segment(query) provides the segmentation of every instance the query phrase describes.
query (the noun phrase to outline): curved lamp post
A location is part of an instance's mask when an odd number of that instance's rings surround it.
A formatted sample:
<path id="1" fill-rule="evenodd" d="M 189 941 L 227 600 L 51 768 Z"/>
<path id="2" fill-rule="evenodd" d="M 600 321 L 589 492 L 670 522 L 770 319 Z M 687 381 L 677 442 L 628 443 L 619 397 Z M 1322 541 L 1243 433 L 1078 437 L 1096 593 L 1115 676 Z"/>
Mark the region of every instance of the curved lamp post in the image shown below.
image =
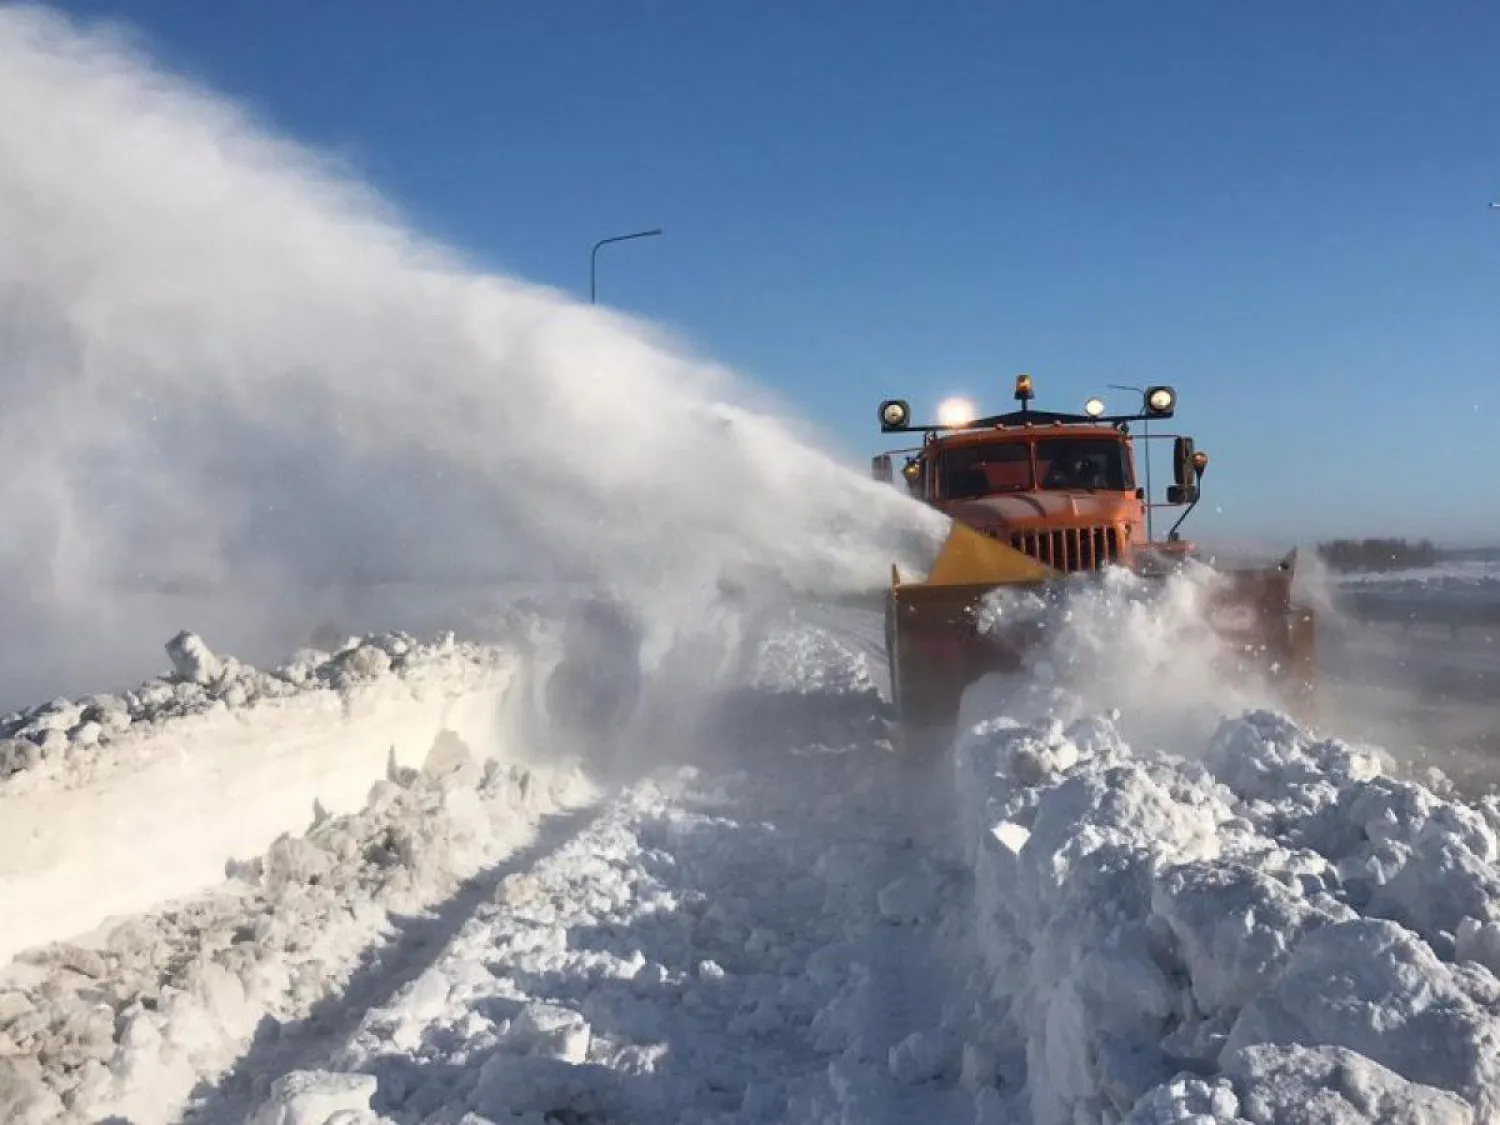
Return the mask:
<path id="1" fill-rule="evenodd" d="M 658 236 L 662 234 L 661 229 L 654 229 L 601 239 L 593 245 L 590 256 L 590 304 L 596 303 L 596 262 L 599 249 L 606 244 L 648 237 Z"/>

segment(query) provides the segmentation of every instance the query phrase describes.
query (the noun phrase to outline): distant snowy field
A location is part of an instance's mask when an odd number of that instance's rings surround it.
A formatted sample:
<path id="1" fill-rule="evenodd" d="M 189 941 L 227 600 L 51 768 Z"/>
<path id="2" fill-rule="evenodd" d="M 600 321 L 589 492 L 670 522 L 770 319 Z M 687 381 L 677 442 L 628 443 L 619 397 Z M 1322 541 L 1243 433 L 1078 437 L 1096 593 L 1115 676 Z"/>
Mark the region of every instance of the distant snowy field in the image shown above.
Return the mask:
<path id="1" fill-rule="evenodd" d="M 799 607 L 745 621 L 709 696 L 643 697 L 643 724 L 586 726 L 607 676 L 548 690 L 568 654 L 566 635 L 542 614 L 518 618 L 504 641 L 364 637 L 263 672 L 214 655 L 189 635 L 173 639 L 171 672 L 129 693 L 47 704 L 6 720 L 4 939 L 16 956 L 0 978 L 0 1118 L 19 1123 L 100 1121 L 352 1125 L 526 1121 L 1338 1122 L 1491 1120 L 1500 1109 L 1500 803 L 1423 785 L 1383 750 L 1317 735 L 1183 668 L 1192 591 L 1152 608 L 1115 591 L 1065 621 L 1031 677 L 978 684 L 966 698 L 964 732 L 946 760 L 902 764 L 884 741 L 879 616 Z"/>
<path id="2" fill-rule="evenodd" d="M 1366 572 L 1352 572 L 1339 576 L 1339 584 L 1352 589 L 1369 588 L 1406 588 L 1427 595 L 1463 590 L 1487 590 L 1500 593 L 1500 561 L 1489 559 L 1447 561 L 1437 566 Z"/>
<path id="3" fill-rule="evenodd" d="M 1357 572 L 1337 576 L 1336 587 L 1353 609 L 1372 620 L 1495 628 L 1500 622 L 1500 562 L 1493 560 L 1459 560 L 1437 566 L 1365 573 Z"/>

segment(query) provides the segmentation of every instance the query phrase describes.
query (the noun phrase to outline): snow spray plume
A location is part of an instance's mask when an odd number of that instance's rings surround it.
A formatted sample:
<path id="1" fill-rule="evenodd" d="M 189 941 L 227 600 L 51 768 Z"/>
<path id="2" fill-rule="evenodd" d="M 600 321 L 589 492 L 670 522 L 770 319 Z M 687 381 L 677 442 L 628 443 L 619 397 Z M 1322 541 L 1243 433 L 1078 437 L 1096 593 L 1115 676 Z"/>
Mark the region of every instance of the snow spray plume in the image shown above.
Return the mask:
<path id="1" fill-rule="evenodd" d="M 587 588 L 606 586 L 650 621 L 664 608 L 686 621 L 726 584 L 829 588 L 881 584 L 896 536 L 926 519 L 909 500 L 834 461 L 758 405 L 728 374 L 684 355 L 644 327 L 545 290 L 475 270 L 406 229 L 372 194 L 308 151 L 268 134 L 226 102 L 167 75 L 122 38 L 31 8 L 0 11 L 0 422 L 10 462 L 0 493 L 7 533 L 0 549 L 0 625 L 11 639 L 0 668 L 7 699 L 159 671 L 161 641 L 185 625 L 248 659 L 277 659 L 329 614 L 348 630 L 437 627 L 415 616 L 463 620 L 462 584 L 575 581 Z"/>
<path id="2" fill-rule="evenodd" d="M 1232 653 L 1208 625 L 1207 600 L 1220 578 L 1205 566 L 1191 565 L 1164 580 L 1150 581 L 1117 567 L 1103 573 L 1099 581 L 1073 580 L 1055 601 L 1030 593 L 1000 591 L 990 597 L 980 615 L 981 629 L 1032 629 L 1040 640 L 1027 656 L 1024 674 L 973 689 L 963 705 L 965 723 L 992 715 L 1004 715 L 1024 722 L 1069 721 L 1088 715 L 1116 713 L 1121 733 L 1139 749 L 1189 754 L 1200 748 L 1223 716 L 1259 706 L 1277 707 L 1272 693 L 1257 677 L 1225 673 Z"/>

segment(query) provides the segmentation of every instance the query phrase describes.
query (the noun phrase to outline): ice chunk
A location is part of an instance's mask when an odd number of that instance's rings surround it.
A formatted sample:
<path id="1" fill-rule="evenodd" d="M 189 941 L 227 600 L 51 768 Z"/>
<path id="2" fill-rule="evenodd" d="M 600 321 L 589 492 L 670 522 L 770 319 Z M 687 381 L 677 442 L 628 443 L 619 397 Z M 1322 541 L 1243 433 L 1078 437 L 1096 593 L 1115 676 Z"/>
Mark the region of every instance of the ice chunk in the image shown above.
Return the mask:
<path id="1" fill-rule="evenodd" d="M 65 1119 L 66 1111 L 60 1098 L 44 1084 L 41 1067 L 34 1059 L 14 1056 L 0 1056 L 0 1119 L 10 1125 L 47 1125 Z"/>
<path id="2" fill-rule="evenodd" d="M 1478 1104 L 1493 1103 L 1500 1093 L 1500 983 L 1486 971 L 1446 965 L 1414 934 L 1391 921 L 1359 919 L 1318 929 L 1298 946 L 1277 983 L 1245 1008 L 1232 1028 L 1225 1046 L 1227 1054 L 1260 1044 L 1344 1047 L 1384 1066 L 1407 1080 L 1458 1093 Z"/>
<path id="3" fill-rule="evenodd" d="M 961 1065 L 961 1043 L 951 1032 L 943 1028 L 918 1030 L 908 1035 L 890 1049 L 888 1060 L 889 1071 L 900 1084 L 911 1085 L 932 1081 L 956 1073 Z"/>
<path id="4" fill-rule="evenodd" d="M 890 921 L 901 923 L 919 923 L 928 920 L 937 908 L 938 895 L 932 878 L 918 873 L 900 877 L 881 888 L 876 897 L 881 916 Z"/>
<path id="5" fill-rule="evenodd" d="M 591 1040 L 591 1029 L 586 1019 L 576 1011 L 556 1005 L 544 1003 L 533 1003 L 526 1006 L 511 1026 L 507 1038 L 509 1046 L 529 1054 L 557 1058 L 572 1063 L 582 1063 L 586 1060 Z"/>
<path id="6" fill-rule="evenodd" d="M 168 641 L 165 647 L 179 680 L 206 686 L 214 682 L 221 674 L 222 664 L 198 635 L 188 631 L 182 631 Z"/>
<path id="7" fill-rule="evenodd" d="M 1263 1045 L 1249 1047 L 1226 1060 L 1225 1074 L 1233 1083 L 1239 1098 L 1239 1114 L 1254 1125 L 1470 1125 L 1474 1120 L 1473 1108 L 1453 1093 L 1405 1080 L 1395 1072 L 1353 1051 L 1338 1046 L 1288 1047 Z"/>
<path id="8" fill-rule="evenodd" d="M 1456 936 L 1456 959 L 1461 962 L 1473 962 L 1484 966 L 1500 979 L 1500 924 L 1493 922 L 1482 922 L 1473 918 L 1465 918 L 1459 925 Z"/>
<path id="9" fill-rule="evenodd" d="M 365 679 L 373 679 L 389 672 L 392 662 L 389 652 L 375 644 L 362 644 L 338 658 L 339 667 L 352 676 Z"/>
<path id="10" fill-rule="evenodd" d="M 371 1099 L 377 1089 L 377 1079 L 372 1075 L 308 1071 L 294 1071 L 279 1078 L 272 1084 L 270 1098 L 250 1119 L 247 1125 L 326 1125 L 339 1114 L 364 1114 L 368 1120 Z"/>
<path id="11" fill-rule="evenodd" d="M 1154 888 L 1152 902 L 1155 913 L 1166 922 L 1176 940 L 1178 954 L 1188 970 L 1194 999 L 1203 1012 L 1240 1008 L 1272 983 L 1304 934 L 1319 926 L 1353 917 L 1353 911 L 1330 900 L 1321 908 L 1312 906 L 1301 895 L 1269 875 L 1240 863 L 1218 865 L 1198 862 L 1174 867 L 1165 873 Z"/>
<path id="12" fill-rule="evenodd" d="M 1206 1080 L 1183 1076 L 1157 1086 L 1139 1100 L 1121 1125 L 1248 1125 L 1245 1118 L 1238 1115 L 1238 1101 L 1228 1082 L 1222 1079 Z"/>

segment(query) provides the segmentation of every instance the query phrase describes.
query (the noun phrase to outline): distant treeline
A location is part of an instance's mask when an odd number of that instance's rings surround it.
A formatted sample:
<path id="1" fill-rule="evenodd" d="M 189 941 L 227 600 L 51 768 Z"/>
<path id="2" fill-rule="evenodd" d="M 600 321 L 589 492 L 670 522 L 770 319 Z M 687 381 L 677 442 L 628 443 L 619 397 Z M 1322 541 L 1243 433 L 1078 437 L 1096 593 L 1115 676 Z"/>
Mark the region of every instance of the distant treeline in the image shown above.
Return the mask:
<path id="1" fill-rule="evenodd" d="M 1402 538 L 1368 538 L 1364 539 L 1342 539 L 1321 543 L 1316 550 L 1332 569 L 1344 571 L 1392 570 L 1434 565 L 1448 557 L 1446 552 L 1427 539 L 1414 541 Z"/>

